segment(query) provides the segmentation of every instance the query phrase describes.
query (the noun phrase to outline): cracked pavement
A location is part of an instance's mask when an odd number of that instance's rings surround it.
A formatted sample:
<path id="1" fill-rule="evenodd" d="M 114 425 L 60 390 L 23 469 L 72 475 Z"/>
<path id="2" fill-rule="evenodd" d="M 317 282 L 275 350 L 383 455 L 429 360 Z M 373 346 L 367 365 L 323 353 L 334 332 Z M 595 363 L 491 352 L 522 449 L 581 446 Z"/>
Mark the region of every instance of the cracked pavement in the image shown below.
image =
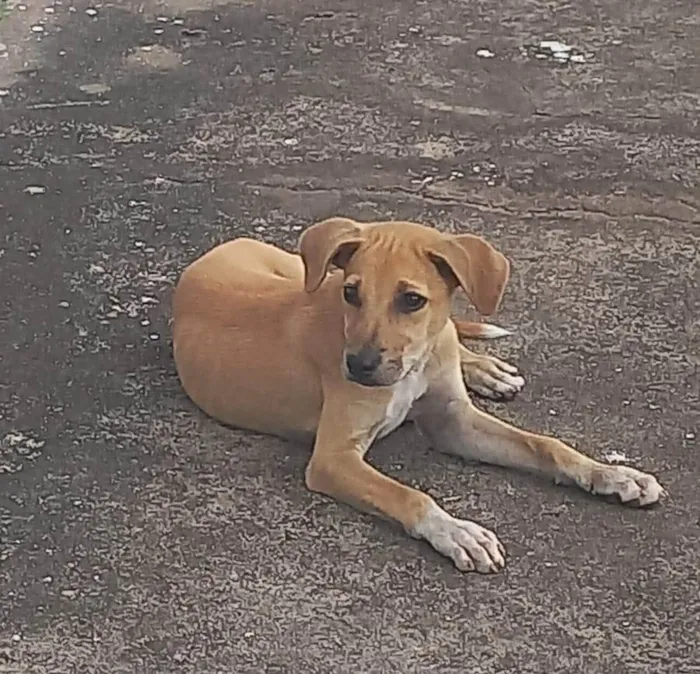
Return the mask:
<path id="1" fill-rule="evenodd" d="M 0 672 L 29 673 L 489 672 L 688 673 L 700 671 L 700 496 L 698 492 L 700 413 L 698 288 L 700 25 L 691 1 L 563 4 L 523 1 L 340 3 L 260 1 L 139 0 L 105 3 L 11 0 L 0 15 L 0 582 Z M 428 547 L 388 525 L 305 491 L 303 473 L 307 449 L 220 426 L 199 413 L 182 393 L 173 368 L 168 329 L 170 291 L 179 273 L 194 257 L 222 240 L 246 234 L 292 248 L 304 226 L 335 213 L 363 219 L 403 218 L 485 235 L 511 259 L 514 274 L 496 321 L 517 333 L 483 348 L 518 365 L 528 384 L 512 403 L 477 403 L 518 425 L 553 433 L 597 457 L 617 456 L 657 475 L 670 494 L 664 505 L 646 512 L 627 509 L 527 476 L 429 453 L 408 425 L 373 450 L 371 460 L 385 472 L 431 492 L 450 512 L 493 529 L 509 550 L 507 571 L 493 578 L 461 574 Z M 578 61 L 547 55 L 540 42 L 555 39 L 571 45 Z"/>

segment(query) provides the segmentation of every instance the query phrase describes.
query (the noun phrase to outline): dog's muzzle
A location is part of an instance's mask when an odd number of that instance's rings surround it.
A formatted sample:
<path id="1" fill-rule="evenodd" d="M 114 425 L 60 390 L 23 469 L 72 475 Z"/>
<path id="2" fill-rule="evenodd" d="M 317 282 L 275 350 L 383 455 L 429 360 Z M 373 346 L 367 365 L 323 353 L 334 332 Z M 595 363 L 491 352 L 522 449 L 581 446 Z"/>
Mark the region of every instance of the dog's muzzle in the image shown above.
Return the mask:
<path id="1" fill-rule="evenodd" d="M 379 350 L 371 347 L 363 347 L 356 353 L 347 353 L 345 359 L 345 367 L 348 378 L 352 381 L 367 386 L 375 386 L 382 384 L 374 379 L 377 371 L 382 362 L 382 357 Z"/>

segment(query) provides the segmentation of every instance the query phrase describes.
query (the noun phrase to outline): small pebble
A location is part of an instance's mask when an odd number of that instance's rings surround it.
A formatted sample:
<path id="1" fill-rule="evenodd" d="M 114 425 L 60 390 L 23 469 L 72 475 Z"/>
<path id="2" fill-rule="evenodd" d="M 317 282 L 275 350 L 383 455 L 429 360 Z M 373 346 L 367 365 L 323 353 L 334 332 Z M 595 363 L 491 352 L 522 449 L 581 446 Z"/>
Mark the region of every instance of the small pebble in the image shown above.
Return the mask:
<path id="1" fill-rule="evenodd" d="M 62 301 L 58 303 L 58 306 L 62 308 L 69 308 L 69 302 L 65 301 Z"/>
<path id="2" fill-rule="evenodd" d="M 38 195 L 46 193 L 46 187 L 37 185 L 28 185 L 24 190 L 25 193 L 32 195 Z"/>
<path id="3" fill-rule="evenodd" d="M 152 341 L 157 341 L 160 337 L 161 336 L 157 333 L 150 333 L 149 335 L 149 339 Z"/>
<path id="4" fill-rule="evenodd" d="M 13 642 L 17 643 L 21 641 L 22 638 L 21 635 L 17 634 L 13 634 L 11 638 Z"/>
<path id="5" fill-rule="evenodd" d="M 612 463 L 622 463 L 630 461 L 628 457 L 623 453 L 615 451 L 611 451 L 606 453 L 603 457 L 607 462 Z"/>
<path id="6" fill-rule="evenodd" d="M 476 53 L 477 56 L 483 58 L 492 58 L 495 56 L 494 52 L 493 52 L 488 49 L 479 49 Z"/>
<path id="7" fill-rule="evenodd" d="M 572 47 L 558 41 L 550 40 L 540 41 L 540 48 L 549 50 L 553 52 L 568 52 L 572 50 Z"/>
<path id="8" fill-rule="evenodd" d="M 94 8 L 87 8 L 84 12 L 90 16 L 96 16 L 98 13 L 96 9 Z"/>
<path id="9" fill-rule="evenodd" d="M 689 440 L 692 440 L 696 438 L 695 433 L 691 432 L 688 432 L 685 434 L 685 438 Z"/>
<path id="10" fill-rule="evenodd" d="M 109 92 L 111 88 L 107 85 L 99 83 L 88 83 L 88 84 L 79 85 L 79 89 L 85 93 L 90 94 L 99 94 Z"/>
<path id="11" fill-rule="evenodd" d="M 31 30 L 36 33 L 43 33 L 45 30 L 43 26 L 39 25 L 35 25 L 31 27 Z"/>

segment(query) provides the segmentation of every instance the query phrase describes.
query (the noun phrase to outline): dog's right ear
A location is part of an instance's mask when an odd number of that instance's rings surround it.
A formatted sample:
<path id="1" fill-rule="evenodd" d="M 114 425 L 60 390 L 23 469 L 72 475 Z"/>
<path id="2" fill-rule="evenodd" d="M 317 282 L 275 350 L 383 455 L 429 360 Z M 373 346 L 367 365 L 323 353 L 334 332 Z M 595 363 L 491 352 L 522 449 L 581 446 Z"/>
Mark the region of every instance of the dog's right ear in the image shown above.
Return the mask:
<path id="1" fill-rule="evenodd" d="M 305 292 L 313 292 L 321 285 L 331 265 L 344 268 L 363 240 L 362 234 L 363 224 L 346 218 L 334 217 L 312 225 L 302 233 L 299 243 L 299 251 L 303 261 L 305 270 Z"/>

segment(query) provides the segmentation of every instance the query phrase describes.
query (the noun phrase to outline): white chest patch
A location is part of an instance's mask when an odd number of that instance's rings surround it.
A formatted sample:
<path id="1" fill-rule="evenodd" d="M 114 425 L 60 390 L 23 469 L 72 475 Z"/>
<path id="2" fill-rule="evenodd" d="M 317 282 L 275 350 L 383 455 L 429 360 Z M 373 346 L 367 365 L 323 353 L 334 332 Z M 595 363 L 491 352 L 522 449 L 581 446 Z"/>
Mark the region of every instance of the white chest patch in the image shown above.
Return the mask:
<path id="1" fill-rule="evenodd" d="M 426 392 L 428 383 L 426 378 L 422 372 L 416 372 L 408 375 L 393 387 L 393 395 L 386 409 L 385 417 L 379 426 L 376 436 L 377 439 L 384 437 L 393 431 L 404 422 L 414 402 Z"/>

